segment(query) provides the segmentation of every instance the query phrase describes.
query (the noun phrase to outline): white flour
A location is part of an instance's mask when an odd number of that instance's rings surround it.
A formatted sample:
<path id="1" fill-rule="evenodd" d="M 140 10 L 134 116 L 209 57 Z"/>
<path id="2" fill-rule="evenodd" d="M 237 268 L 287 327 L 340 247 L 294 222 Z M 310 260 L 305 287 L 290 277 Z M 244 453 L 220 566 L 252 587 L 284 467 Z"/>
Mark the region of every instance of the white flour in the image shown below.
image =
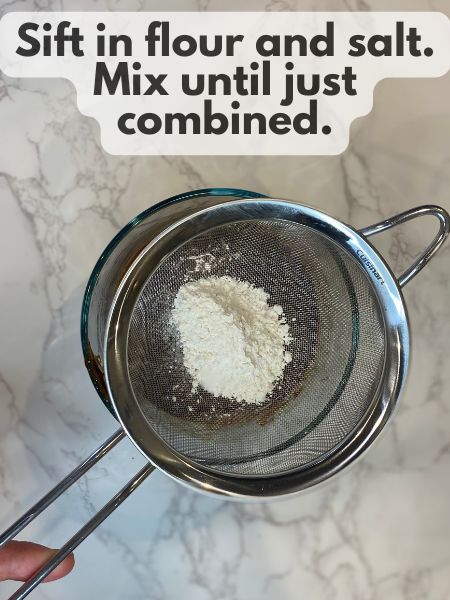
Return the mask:
<path id="1" fill-rule="evenodd" d="M 209 277 L 186 283 L 179 290 L 175 300 L 172 315 L 173 321 L 179 332 L 182 344 L 184 365 L 193 380 L 193 390 L 200 386 L 215 396 L 221 396 L 249 403 L 262 403 L 273 390 L 276 383 L 282 376 L 286 364 L 292 361 L 292 355 L 286 349 L 290 342 L 289 327 L 280 306 L 268 306 L 269 295 L 262 289 L 227 276 L 219 277 Z"/>

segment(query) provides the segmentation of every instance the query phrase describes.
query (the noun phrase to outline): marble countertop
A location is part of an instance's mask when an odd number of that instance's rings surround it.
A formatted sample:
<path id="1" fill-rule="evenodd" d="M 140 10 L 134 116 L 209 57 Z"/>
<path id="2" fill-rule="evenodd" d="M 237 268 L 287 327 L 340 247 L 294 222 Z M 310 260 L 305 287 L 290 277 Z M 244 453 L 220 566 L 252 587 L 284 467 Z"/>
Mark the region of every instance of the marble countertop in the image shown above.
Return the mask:
<path id="1" fill-rule="evenodd" d="M 64 80 L 0 80 L 0 507 L 0 529 L 8 525 L 118 427 L 101 403 L 84 369 L 79 336 L 79 317 L 82 294 L 90 271 L 107 242 L 131 217 L 159 200 L 190 189 L 220 186 L 242 187 L 314 205 L 355 226 L 364 226 L 418 204 L 435 203 L 450 209 L 450 74 L 439 79 L 383 81 L 376 89 L 373 112 L 353 124 L 350 147 L 337 157 L 113 157 L 101 150 L 98 125 L 78 112 L 72 86 Z M 433 262 L 404 290 L 411 321 L 413 351 L 409 383 L 393 422 L 373 449 L 344 475 L 317 490 L 288 501 L 247 505 L 225 502 L 188 491 L 160 473 L 153 474 L 76 552 L 76 569 L 65 579 L 37 588 L 33 598 L 67 600 L 83 598 L 233 600 L 293 599 L 324 600 L 442 600 L 450 598 L 450 242 Z M 145 463 L 142 457 L 126 439 L 19 537 L 55 546 L 61 545 Z M 429 9 L 450 12 L 446 1 L 319 1 L 270 0 L 248 2 L 247 9 Z M 435 223 L 414 222 L 379 237 L 377 243 L 396 273 L 400 273 L 431 238 Z M 12 0 L 0 2 L 0 15 L 9 10 L 40 9 L 162 9 L 165 3 L 140 0 L 118 1 Z M 176 7 L 218 10 L 225 5 L 220 0 L 175 2 Z M 18 585 L 10 582 L 0 585 L 0 598 L 6 598 Z"/>

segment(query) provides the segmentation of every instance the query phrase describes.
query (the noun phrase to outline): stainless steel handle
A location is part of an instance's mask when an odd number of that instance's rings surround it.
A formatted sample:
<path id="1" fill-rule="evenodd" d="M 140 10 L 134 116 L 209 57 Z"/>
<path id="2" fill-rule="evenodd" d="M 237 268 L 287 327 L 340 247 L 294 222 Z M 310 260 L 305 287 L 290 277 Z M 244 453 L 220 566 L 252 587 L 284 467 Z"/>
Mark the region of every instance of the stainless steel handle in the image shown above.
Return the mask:
<path id="1" fill-rule="evenodd" d="M 149 462 L 98 512 L 51 558 L 27 581 L 8 599 L 11 600 L 22 600 L 36 587 L 85 539 L 145 480 L 147 476 L 151 474 L 155 468 Z"/>
<path id="2" fill-rule="evenodd" d="M 120 441 L 125 437 L 124 431 L 120 428 L 100 446 L 88 457 L 35 504 L 4 532 L 0 536 L 0 548 L 16 536 L 43 511 L 105 455 Z"/>
<path id="3" fill-rule="evenodd" d="M 24 598 L 50 573 L 127 498 L 155 468 L 149 463 L 142 469 L 96 514 L 54 555 L 26 582 L 8 599 L 17 600 Z M 5 531 L 0 536 L 0 548 L 12 539 L 30 523 L 95 464 L 102 458 L 120 441 L 125 437 L 124 431 L 120 428 L 79 465 L 36 503 Z"/>
<path id="4" fill-rule="evenodd" d="M 398 279 L 398 283 L 401 288 L 405 285 L 426 265 L 441 246 L 449 234 L 450 228 L 450 216 L 444 209 L 438 206 L 430 205 L 424 205 L 404 212 L 358 231 L 366 237 L 376 234 L 418 217 L 430 215 L 436 217 L 439 222 L 439 231 L 431 243 L 413 263 Z"/>

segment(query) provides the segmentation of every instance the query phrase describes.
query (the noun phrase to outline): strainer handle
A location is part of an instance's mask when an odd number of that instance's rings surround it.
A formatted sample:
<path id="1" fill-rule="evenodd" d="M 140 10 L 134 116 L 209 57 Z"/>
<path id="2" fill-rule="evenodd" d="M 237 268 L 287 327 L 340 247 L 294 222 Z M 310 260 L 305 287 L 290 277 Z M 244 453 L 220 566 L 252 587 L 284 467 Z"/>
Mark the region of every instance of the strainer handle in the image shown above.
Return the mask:
<path id="1" fill-rule="evenodd" d="M 12 595 L 7 600 L 21 600 L 27 596 L 36 587 L 83 541 L 141 484 L 154 470 L 154 466 L 148 463 L 108 502 L 65 544 L 60 549 L 56 554 L 52 557 L 29 579 Z"/>
<path id="2" fill-rule="evenodd" d="M 106 504 L 59 550 L 11 596 L 8 600 L 20 600 L 24 598 L 41 582 L 128 497 L 155 468 L 148 463 Z M 125 432 L 120 428 L 51 490 L 46 494 L 4 532 L 0 536 L 0 548 L 11 540 L 59 497 L 65 491 L 70 487 L 125 437 Z"/>
<path id="3" fill-rule="evenodd" d="M 450 228 L 450 217 L 446 210 L 438 206 L 432 205 L 424 205 L 409 210 L 365 228 L 361 229 L 360 233 L 366 237 L 376 234 L 408 221 L 417 217 L 430 215 L 436 217 L 439 222 L 439 231 L 431 243 L 404 273 L 398 279 L 399 286 L 402 287 L 408 283 L 431 259 L 441 246 L 449 234 Z"/>

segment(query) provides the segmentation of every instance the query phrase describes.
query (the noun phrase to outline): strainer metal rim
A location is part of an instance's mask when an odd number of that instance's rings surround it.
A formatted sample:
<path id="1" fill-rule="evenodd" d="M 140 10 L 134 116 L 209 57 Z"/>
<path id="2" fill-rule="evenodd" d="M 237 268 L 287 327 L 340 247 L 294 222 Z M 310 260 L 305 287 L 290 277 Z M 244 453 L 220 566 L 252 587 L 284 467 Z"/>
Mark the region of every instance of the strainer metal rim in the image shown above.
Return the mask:
<path id="1" fill-rule="evenodd" d="M 292 220 L 312 228 L 327 236 L 357 259 L 370 281 L 383 313 L 386 337 L 386 361 L 378 392 L 356 430 L 333 452 L 307 469 L 301 469 L 263 478 L 254 478 L 221 474 L 210 470 L 179 454 L 165 442 L 151 429 L 134 398 L 124 367 L 126 360 L 122 359 L 127 346 L 123 344 L 128 335 L 129 318 L 122 310 L 131 286 L 135 286 L 140 264 L 148 251 L 161 237 L 174 228 L 184 219 L 173 224 L 148 244 L 128 270 L 116 294 L 110 310 L 106 332 L 104 359 L 107 388 L 117 416 L 127 434 L 139 450 L 156 466 L 175 479 L 199 490 L 216 493 L 232 498 L 268 498 L 298 492 L 325 480 L 355 460 L 376 439 L 394 410 L 406 377 L 409 355 L 409 329 L 406 309 L 402 293 L 396 279 L 382 257 L 364 237 L 353 228 L 318 210 L 281 199 L 245 200 L 231 201 L 246 214 L 250 211 L 257 214 L 258 210 L 265 211 L 268 202 L 281 212 L 288 210 Z M 221 208 L 221 203 L 194 213 L 185 219 Z"/>

